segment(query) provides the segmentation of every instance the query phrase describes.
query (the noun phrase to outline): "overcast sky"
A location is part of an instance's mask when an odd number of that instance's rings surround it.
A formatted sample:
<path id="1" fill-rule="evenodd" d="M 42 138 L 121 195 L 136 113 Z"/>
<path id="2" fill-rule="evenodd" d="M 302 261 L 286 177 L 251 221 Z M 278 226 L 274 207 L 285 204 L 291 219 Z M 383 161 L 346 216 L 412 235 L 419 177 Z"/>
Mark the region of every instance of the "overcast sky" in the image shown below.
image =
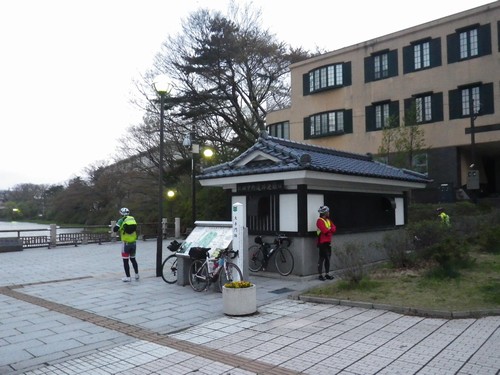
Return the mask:
<path id="1" fill-rule="evenodd" d="M 85 168 L 100 161 L 113 159 L 117 151 L 118 140 L 130 126 L 140 122 L 143 114 L 128 103 L 134 92 L 132 82 L 152 66 L 153 58 L 166 38 L 178 34 L 183 19 L 200 7 L 226 11 L 228 0 L 1 0 L 0 8 L 0 190 L 11 188 L 20 183 L 51 184 L 64 183 L 76 176 L 83 176 Z M 364 0 L 337 1 L 329 0 L 309 0 L 301 3 L 282 0 L 253 0 L 254 7 L 262 10 L 263 27 L 269 29 L 281 41 L 313 51 L 318 47 L 328 51 L 344 47 L 492 2 L 476 0 L 421 0 L 416 2 L 385 0 L 376 1 Z"/>

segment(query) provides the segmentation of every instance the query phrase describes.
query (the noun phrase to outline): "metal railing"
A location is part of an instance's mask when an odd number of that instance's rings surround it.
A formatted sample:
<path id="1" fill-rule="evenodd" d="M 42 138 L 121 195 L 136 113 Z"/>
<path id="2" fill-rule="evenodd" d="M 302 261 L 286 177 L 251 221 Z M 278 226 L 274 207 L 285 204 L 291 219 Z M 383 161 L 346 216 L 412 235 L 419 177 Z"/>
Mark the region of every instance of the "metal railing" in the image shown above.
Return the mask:
<path id="1" fill-rule="evenodd" d="M 50 229 L 27 229 L 5 230 L 0 230 L 0 234 L 10 233 L 14 234 L 9 238 L 21 238 L 23 248 L 34 248 L 45 247 L 49 248 L 58 246 L 71 245 L 75 246 L 96 243 L 100 244 L 119 240 L 119 235 L 112 231 L 111 225 L 92 225 L 94 226 L 71 227 L 57 228 L 55 231 L 64 230 L 64 233 L 56 233 L 55 238 L 55 242 L 51 238 Z M 146 240 L 153 238 L 157 239 L 157 223 L 138 223 L 138 239 Z M 174 235 L 174 225 L 169 223 L 164 228 L 163 238 L 167 238 Z M 46 232 L 43 234 L 37 235 L 31 232 Z M 31 233 L 28 235 L 22 235 L 25 233 Z"/>

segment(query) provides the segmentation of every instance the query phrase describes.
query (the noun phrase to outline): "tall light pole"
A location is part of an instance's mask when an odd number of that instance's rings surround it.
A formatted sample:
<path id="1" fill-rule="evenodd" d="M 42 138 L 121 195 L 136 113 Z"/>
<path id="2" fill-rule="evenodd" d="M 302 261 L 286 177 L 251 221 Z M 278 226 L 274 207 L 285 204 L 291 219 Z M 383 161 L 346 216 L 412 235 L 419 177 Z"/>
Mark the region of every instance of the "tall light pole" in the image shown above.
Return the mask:
<path id="1" fill-rule="evenodd" d="M 200 144 L 198 144 L 196 138 L 196 134 L 193 125 L 193 128 L 188 137 L 184 138 L 183 145 L 191 150 L 191 184 L 192 216 L 191 220 L 193 228 L 196 220 L 196 183 L 195 179 L 196 171 L 196 163 L 195 154 L 200 154 Z M 209 158 L 213 156 L 213 151 L 208 148 L 203 151 L 203 156 Z"/>
<path id="2" fill-rule="evenodd" d="M 162 262 L 163 234 L 163 179 L 164 139 L 164 116 L 165 96 L 170 92 L 170 86 L 166 76 L 161 75 L 156 78 L 154 82 L 154 87 L 160 97 L 160 129 L 159 152 L 158 169 L 159 167 L 158 180 L 158 218 L 157 241 L 156 264 L 156 275 L 157 277 L 161 276 L 162 272 L 161 266 Z"/>
<path id="3" fill-rule="evenodd" d="M 193 227 L 196 220 L 196 196 L 195 173 L 195 154 L 199 154 L 199 145 L 196 141 L 196 135 L 194 125 L 188 137 L 184 138 L 183 144 L 186 148 L 190 149 L 191 155 L 191 207 L 192 211 L 191 220 Z"/>

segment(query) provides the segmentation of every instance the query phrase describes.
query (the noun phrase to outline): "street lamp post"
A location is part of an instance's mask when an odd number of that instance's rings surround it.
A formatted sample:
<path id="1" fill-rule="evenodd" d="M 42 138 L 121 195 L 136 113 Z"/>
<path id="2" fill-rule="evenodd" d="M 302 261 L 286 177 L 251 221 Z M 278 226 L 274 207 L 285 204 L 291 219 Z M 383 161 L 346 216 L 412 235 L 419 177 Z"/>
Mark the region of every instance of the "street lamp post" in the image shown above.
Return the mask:
<path id="1" fill-rule="evenodd" d="M 191 150 L 191 184 L 192 216 L 191 220 L 193 228 L 196 220 L 196 183 L 195 179 L 196 171 L 196 163 L 195 154 L 200 154 L 200 145 L 196 141 L 196 136 L 195 132 L 193 128 L 188 137 L 184 138 L 183 145 Z M 213 151 L 208 148 L 203 151 L 203 156 L 207 157 L 209 158 L 213 156 Z"/>
<path id="2" fill-rule="evenodd" d="M 161 276 L 162 272 L 161 266 L 162 262 L 163 232 L 163 174 L 164 144 L 164 116 L 165 96 L 170 92 L 170 86 L 165 76 L 158 76 L 155 80 L 154 87 L 160 97 L 160 129 L 159 152 L 159 156 L 158 165 L 159 169 L 158 178 L 158 218 L 157 241 L 156 264 L 156 275 L 157 277 Z"/>
<path id="3" fill-rule="evenodd" d="M 176 195 L 174 190 L 168 190 L 167 193 L 167 197 L 169 198 L 170 202 L 170 213 L 169 217 L 172 219 L 172 223 L 174 220 L 173 208 L 175 195 Z"/>

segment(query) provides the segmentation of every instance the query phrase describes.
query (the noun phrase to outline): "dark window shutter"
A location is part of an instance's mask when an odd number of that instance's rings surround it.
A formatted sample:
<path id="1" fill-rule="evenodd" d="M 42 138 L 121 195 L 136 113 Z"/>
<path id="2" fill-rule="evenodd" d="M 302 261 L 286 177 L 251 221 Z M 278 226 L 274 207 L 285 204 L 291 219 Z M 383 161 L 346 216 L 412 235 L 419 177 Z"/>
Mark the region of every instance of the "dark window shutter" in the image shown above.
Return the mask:
<path id="1" fill-rule="evenodd" d="M 444 120 L 443 115 L 443 94 L 441 93 L 434 93 L 431 98 L 432 118 L 432 122 L 439 122 Z"/>
<path id="2" fill-rule="evenodd" d="M 489 83 L 481 86 L 480 90 L 481 106 L 480 111 L 480 115 L 489 114 L 493 114 L 494 112 L 494 106 L 493 87 L 493 83 Z"/>
<path id="3" fill-rule="evenodd" d="M 406 98 L 408 99 L 404 99 L 404 106 L 405 116 L 406 118 L 406 113 L 411 109 L 413 102 L 414 104 L 415 99 L 413 98 Z"/>
<path id="4" fill-rule="evenodd" d="M 393 77 L 398 75 L 398 63 L 397 50 L 393 50 L 388 53 L 388 61 L 389 77 Z"/>
<path id="5" fill-rule="evenodd" d="M 304 139 L 310 139 L 310 119 L 309 117 L 305 117 L 303 122 L 304 126 Z"/>
<path id="6" fill-rule="evenodd" d="M 487 25 L 480 26 L 478 30 L 479 56 L 489 55 L 492 53 L 491 42 L 491 31 L 490 24 L 485 24 Z"/>
<path id="7" fill-rule="evenodd" d="M 411 72 L 415 71 L 414 66 L 414 47 L 415 46 L 411 45 L 409 46 L 403 47 L 403 74 L 411 73 Z"/>
<path id="8" fill-rule="evenodd" d="M 389 103 L 389 115 L 396 118 L 396 124 L 393 126 L 398 126 L 399 124 L 399 101 L 394 101 Z"/>
<path id="9" fill-rule="evenodd" d="M 366 132 L 372 131 L 375 130 L 375 115 L 374 106 L 369 106 L 365 107 L 365 122 Z"/>
<path id="10" fill-rule="evenodd" d="M 437 67 L 442 65 L 441 43 L 441 38 L 438 38 L 430 40 L 430 61 L 431 67 Z"/>
<path id="11" fill-rule="evenodd" d="M 447 36 L 447 52 L 448 58 L 447 56 L 448 62 L 449 64 L 454 63 L 459 61 L 459 38 L 458 33 L 454 33 Z"/>
<path id="12" fill-rule="evenodd" d="M 365 84 L 374 80 L 374 68 L 373 63 L 374 65 L 373 58 L 373 57 L 369 56 L 371 57 L 366 57 L 364 60 L 365 80 Z"/>
<path id="13" fill-rule="evenodd" d="M 343 64 L 343 86 L 350 86 L 352 83 L 352 71 L 351 62 L 348 62 Z"/>
<path id="14" fill-rule="evenodd" d="M 353 133 L 353 124 L 352 113 L 352 109 L 348 110 L 345 110 L 344 113 L 344 133 Z"/>
<path id="15" fill-rule="evenodd" d="M 303 75 L 303 96 L 309 95 L 310 94 L 309 89 L 310 84 L 309 79 L 309 73 L 307 73 Z"/>
<path id="16" fill-rule="evenodd" d="M 462 117 L 461 114 L 462 112 L 461 99 L 459 90 L 450 90 L 449 93 L 449 119 L 457 119 Z"/>
<path id="17" fill-rule="evenodd" d="M 497 34 L 498 46 L 498 50 L 500 53 L 500 21 L 497 21 L 497 32 L 498 36 Z"/>

